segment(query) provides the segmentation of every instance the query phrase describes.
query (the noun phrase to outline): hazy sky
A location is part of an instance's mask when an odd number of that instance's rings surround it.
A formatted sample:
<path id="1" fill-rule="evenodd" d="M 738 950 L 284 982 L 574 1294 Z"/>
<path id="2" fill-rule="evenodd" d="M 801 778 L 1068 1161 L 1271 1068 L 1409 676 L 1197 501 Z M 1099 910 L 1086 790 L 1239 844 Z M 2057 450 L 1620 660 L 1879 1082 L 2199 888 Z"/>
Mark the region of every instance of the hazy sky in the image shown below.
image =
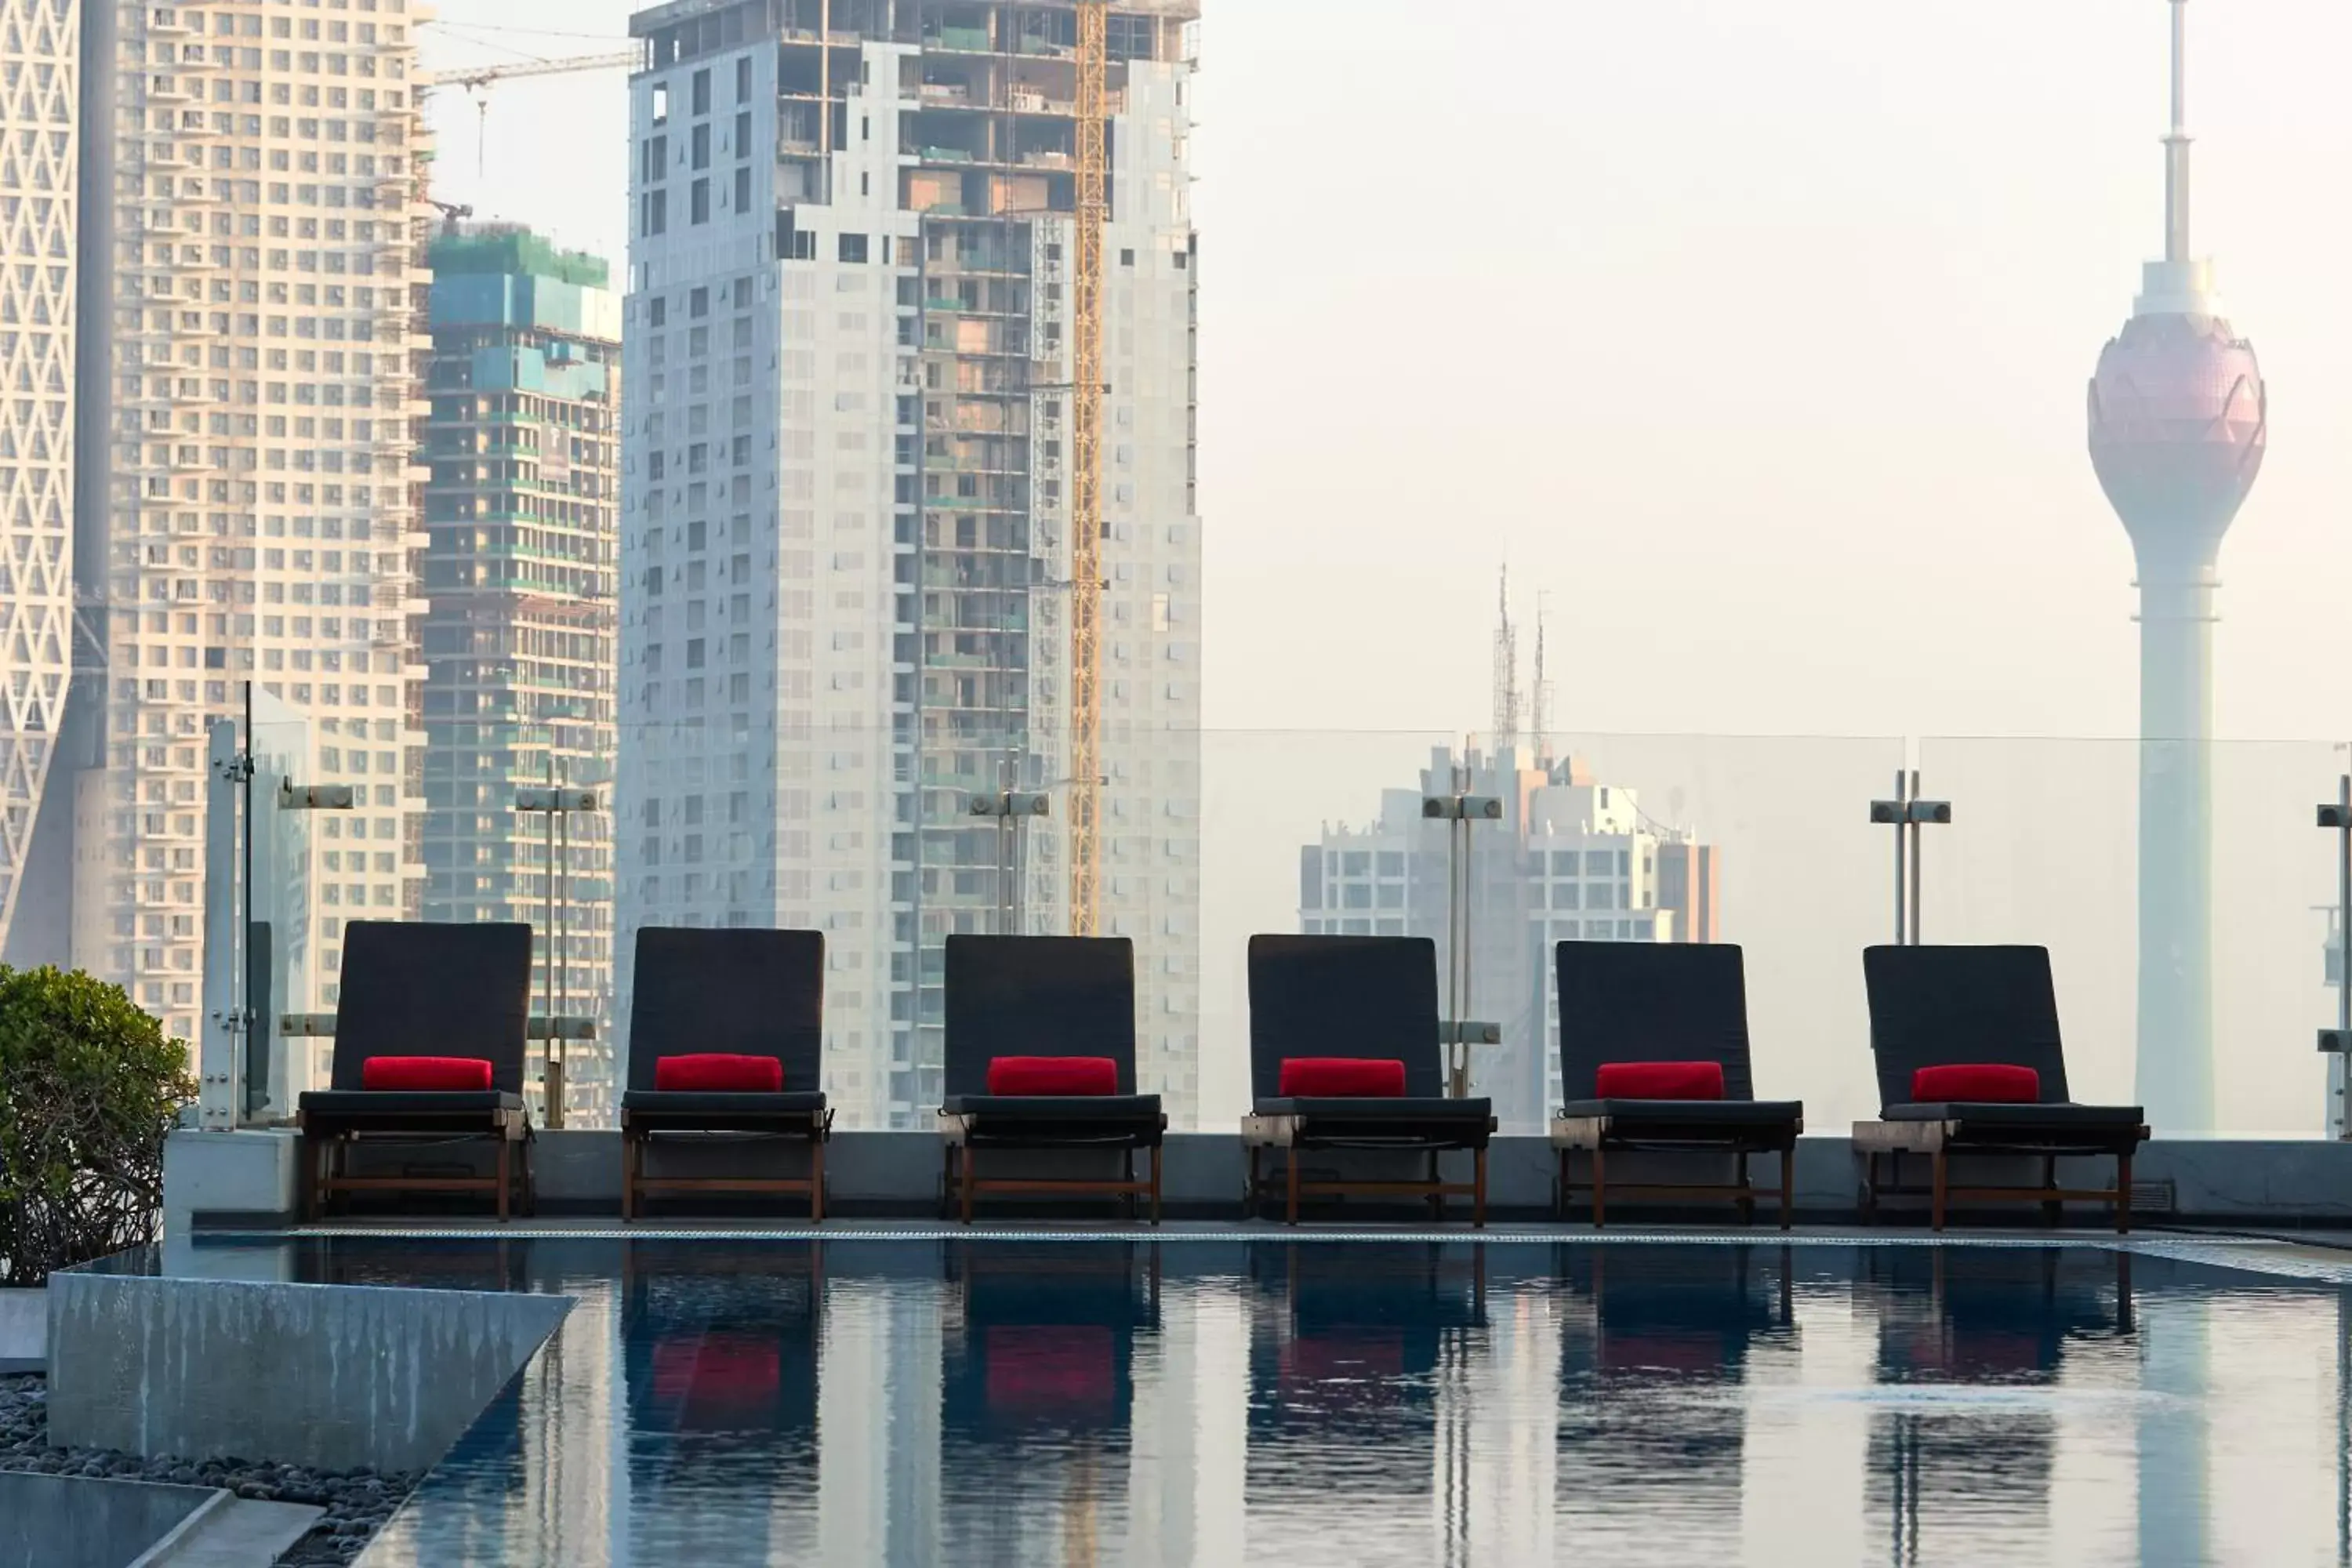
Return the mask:
<path id="1" fill-rule="evenodd" d="M 1202 504 L 1208 523 L 1208 720 L 1213 727 L 1450 728 L 1483 723 L 1495 564 L 1551 596 L 1562 724 L 1578 730 L 1836 734 L 2128 734 L 2135 718 L 2129 551 L 2084 457 L 2084 384 L 2159 241 L 2166 27 L 2163 0 L 1208 0 L 1195 164 L 1203 242 Z M 2352 232 L 2343 194 L 2352 181 L 2352 8 L 2318 0 L 2202 0 L 2191 7 L 2199 235 L 2274 394 L 2270 460 L 2225 553 L 2219 719 L 2224 734 L 2330 738 L 2352 729 L 2352 660 L 2332 635 L 2352 570 Z M 474 110 L 453 91 L 437 107 L 446 192 L 617 254 L 625 242 L 625 127 L 618 72 L 496 87 L 480 178 Z M 428 58 L 445 63 L 621 47 L 626 0 L 443 0 Z M 480 24 L 557 28 L 581 37 L 478 31 Z"/>
<path id="2" fill-rule="evenodd" d="M 1202 247 L 1202 500 L 1207 544 L 1207 722 L 1214 729 L 1436 732 L 1485 727 L 1495 567 L 1507 552 L 1525 611 L 1549 595 L 1559 726 L 1575 731 L 1833 736 L 2128 736 L 2137 719 L 2131 555 L 2084 456 L 2084 383 L 2159 245 L 2168 8 L 2161 0 L 1208 0 L 1194 163 Z M 2352 652 L 2342 611 L 2352 578 L 2352 7 L 2322 0 L 2200 0 L 2190 7 L 2198 235 L 2273 394 L 2270 458 L 2224 553 L 2218 719 L 2223 735 L 2319 740 L 2352 731 Z M 1935 748 L 1973 833 L 1938 851 L 1935 931 L 1982 941 L 2062 926 L 2061 976 L 2096 974 L 2092 1048 L 2128 1079 L 2131 767 L 2127 747 Z M 1884 934 L 1879 841 L 1853 823 L 1885 752 L 1686 744 L 1633 757 L 1714 757 L 1687 807 L 1734 849 L 1728 904 L 1738 941 L 1811 940 L 1821 983 L 1859 991 L 1853 948 Z M 2305 824 L 2337 764 L 2315 744 L 2237 752 L 2220 780 L 2224 1005 L 2272 997 L 2260 1034 L 2277 1084 L 2252 1124 L 2300 1124 L 2315 1112 L 2318 932 L 2327 847 Z M 475 110 L 452 90 L 436 106 L 444 194 L 614 255 L 625 246 L 625 110 L 618 71 L 493 89 L 479 176 Z M 1427 741 L 1212 742 L 1209 837 L 1257 840 L 1223 878 L 1247 912 L 1208 920 L 1206 946 L 1287 922 L 1293 847 L 1326 816 L 1364 816 Z M 444 0 L 426 50 L 437 66 L 622 47 L 628 0 Z M 1286 807 L 1270 823 L 1245 788 L 1248 775 L 1282 776 Z"/>

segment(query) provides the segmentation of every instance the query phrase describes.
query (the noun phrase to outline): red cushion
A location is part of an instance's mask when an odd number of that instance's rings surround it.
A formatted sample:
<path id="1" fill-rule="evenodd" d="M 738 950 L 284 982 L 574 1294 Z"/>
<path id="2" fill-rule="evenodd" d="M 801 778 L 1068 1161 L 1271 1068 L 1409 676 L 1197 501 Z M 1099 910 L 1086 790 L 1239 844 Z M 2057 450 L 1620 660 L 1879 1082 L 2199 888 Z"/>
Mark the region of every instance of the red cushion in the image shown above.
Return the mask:
<path id="1" fill-rule="evenodd" d="M 1713 1061 L 1604 1063 L 1597 1069 L 1596 1096 L 1601 1099 L 1681 1100 L 1721 1100 L 1725 1096 L 1725 1079 L 1722 1064 Z"/>
<path id="2" fill-rule="evenodd" d="M 707 1053 L 666 1056 L 656 1060 L 656 1090 L 666 1092 L 719 1092 L 781 1093 L 783 1078 L 782 1063 L 774 1058 L 736 1054 Z"/>
<path id="3" fill-rule="evenodd" d="M 1109 1327 L 1098 1324 L 1047 1325 L 991 1324 L 984 1331 L 985 1400 L 992 1410 L 1047 1413 L 1073 1407 L 1105 1407 L 1116 1403 L 1118 1369 L 1118 1348 Z"/>
<path id="4" fill-rule="evenodd" d="M 421 1056 L 381 1056 L 367 1058 L 362 1066 L 362 1088 L 367 1090 L 487 1091 L 492 1089 L 492 1065 L 488 1059 Z"/>
<path id="5" fill-rule="evenodd" d="M 1113 1058 L 1095 1057 L 999 1057 L 991 1059 L 987 1075 L 987 1093 L 1003 1096 L 1111 1096 L 1118 1094 L 1117 1064 Z"/>
<path id="6" fill-rule="evenodd" d="M 1914 1072 L 1911 1092 L 1914 1103 L 1972 1102 L 1986 1103 L 2037 1103 L 2041 1097 L 2039 1071 L 2031 1068 L 2002 1064 L 1955 1064 L 1922 1068 Z"/>
<path id="7" fill-rule="evenodd" d="M 1405 1066 L 1401 1060 L 1388 1059 L 1319 1058 L 1283 1059 L 1280 1068 L 1277 1090 L 1279 1097 L 1397 1098 L 1405 1094 Z"/>
<path id="8" fill-rule="evenodd" d="M 1303 1392 L 1307 1384 L 1334 1384 L 1381 1386 L 1385 1381 L 1406 1376 L 1404 1338 L 1402 1330 L 1363 1327 L 1297 1334 L 1281 1345 L 1278 1360 L 1278 1380 L 1286 1391 Z M 1318 1394 L 1337 1394 L 1342 1390 L 1314 1390 Z"/>
<path id="9" fill-rule="evenodd" d="M 782 1352 L 776 1339 L 746 1331 L 719 1330 L 663 1339 L 653 1346 L 651 1387 L 655 1400 L 676 1407 L 677 1426 L 689 1430 L 751 1429 L 761 1424 L 760 1417 L 772 1411 L 781 1384 Z"/>

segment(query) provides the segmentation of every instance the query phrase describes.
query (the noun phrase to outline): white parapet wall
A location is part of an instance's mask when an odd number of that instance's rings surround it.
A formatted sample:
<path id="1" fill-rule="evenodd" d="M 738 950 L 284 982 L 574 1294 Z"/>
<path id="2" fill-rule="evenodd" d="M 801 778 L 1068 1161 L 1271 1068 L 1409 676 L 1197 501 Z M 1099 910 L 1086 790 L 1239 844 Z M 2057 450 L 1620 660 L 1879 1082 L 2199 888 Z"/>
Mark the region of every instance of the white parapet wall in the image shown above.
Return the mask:
<path id="1" fill-rule="evenodd" d="M 2261 1226 L 2352 1226 L 2352 1143 L 2318 1139 L 2158 1139 L 2144 1147 L 2134 1165 L 2148 1219 Z M 177 1254 L 199 1230 L 271 1229 L 292 1222 L 299 1141 L 284 1131 L 188 1132 L 173 1135 L 165 1160 L 165 1269 L 181 1273 Z M 940 1140 L 929 1131 L 836 1133 L 827 1154 L 828 1208 L 839 1217 L 929 1217 L 936 1213 L 941 1168 Z M 535 1145 L 541 1216 L 618 1216 L 621 1163 L 619 1134 L 602 1131 L 540 1131 Z M 1239 1218 L 1246 1163 L 1236 1131 L 1171 1132 L 1166 1142 L 1163 1187 L 1169 1214 L 1187 1218 Z M 1859 1166 L 1842 1131 L 1806 1136 L 1799 1142 L 1796 1207 L 1809 1222 L 1850 1222 L 1858 1217 Z M 1538 1136 L 1497 1136 L 1490 1151 L 1489 1195 L 1496 1217 L 1536 1219 L 1549 1212 L 1557 1163 L 1547 1139 Z M 667 1152 L 662 1158 L 694 1164 L 746 1161 L 803 1171 L 805 1152 L 790 1145 L 748 1152 L 739 1146 Z M 1645 1156 L 1627 1155 L 1610 1162 L 1616 1180 L 1672 1179 Z M 2083 1185 L 2105 1185 L 2113 1163 L 2103 1160 L 2068 1168 Z M 1317 1153 L 1317 1164 L 1363 1163 L 1381 1155 Z M 1774 1161 L 1759 1155 L 1752 1174 L 1761 1184 L 1778 1180 Z M 274 1254 L 255 1254 L 257 1269 L 274 1268 Z M 1468 1155 L 1453 1154 L 1447 1169 L 1466 1171 Z M 1907 1184 L 1925 1178 L 1923 1163 L 1904 1173 Z M 2096 1223 L 2089 1206 L 2079 1205 L 2078 1219 Z M 1643 1205 L 1629 1205 L 1622 1216 L 1631 1223 Z M 215 1258 L 205 1271 L 217 1275 L 226 1265 Z M 691 1214 L 684 1205 L 654 1212 Z M 781 1212 L 804 1212 L 793 1199 Z"/>

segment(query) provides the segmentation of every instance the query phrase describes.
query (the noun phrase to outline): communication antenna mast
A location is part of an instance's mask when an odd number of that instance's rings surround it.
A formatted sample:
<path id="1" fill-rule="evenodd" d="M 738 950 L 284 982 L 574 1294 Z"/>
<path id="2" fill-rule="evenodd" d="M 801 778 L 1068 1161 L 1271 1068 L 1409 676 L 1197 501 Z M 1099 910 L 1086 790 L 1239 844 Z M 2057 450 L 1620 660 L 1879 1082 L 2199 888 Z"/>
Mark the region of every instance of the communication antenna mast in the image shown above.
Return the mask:
<path id="1" fill-rule="evenodd" d="M 1507 563 L 1502 569 L 1498 592 L 1498 623 L 1494 644 L 1493 704 L 1494 708 L 1491 743 L 1496 757 L 1517 743 L 1521 710 L 1521 695 L 1517 681 L 1516 630 L 1511 620 L 1508 599 L 1508 574 Z"/>
<path id="2" fill-rule="evenodd" d="M 1546 652 L 1546 607 L 1548 596 L 1539 592 L 1538 598 L 1538 614 L 1534 656 L 1531 727 L 1533 746 L 1538 765 L 1548 768 L 1553 760 L 1549 732 L 1553 713 L 1553 687 L 1547 671 Z"/>

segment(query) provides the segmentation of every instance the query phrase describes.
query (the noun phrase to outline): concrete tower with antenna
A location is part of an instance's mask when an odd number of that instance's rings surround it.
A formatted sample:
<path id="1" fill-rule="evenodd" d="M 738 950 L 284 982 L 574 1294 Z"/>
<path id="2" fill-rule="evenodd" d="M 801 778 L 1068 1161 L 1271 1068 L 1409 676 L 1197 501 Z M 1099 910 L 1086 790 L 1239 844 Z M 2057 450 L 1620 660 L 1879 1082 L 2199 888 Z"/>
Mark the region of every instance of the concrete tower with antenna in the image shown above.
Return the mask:
<path id="1" fill-rule="evenodd" d="M 2186 1132 L 2212 1127 L 2211 795 L 2212 630 L 2220 545 L 2257 477 L 2266 445 L 2266 395 L 2252 345 L 2231 328 L 2214 287 L 2212 265 L 2191 250 L 2189 156 L 2185 102 L 2186 0 L 2171 0 L 2171 114 L 2166 146 L 2166 236 L 2163 259 L 2147 263 L 2132 316 L 2102 353 L 2088 391 L 2089 450 L 2100 483 L 2132 539 L 2137 571 L 2141 651 L 2138 901 L 2137 1092 L 2155 1125 Z"/>

